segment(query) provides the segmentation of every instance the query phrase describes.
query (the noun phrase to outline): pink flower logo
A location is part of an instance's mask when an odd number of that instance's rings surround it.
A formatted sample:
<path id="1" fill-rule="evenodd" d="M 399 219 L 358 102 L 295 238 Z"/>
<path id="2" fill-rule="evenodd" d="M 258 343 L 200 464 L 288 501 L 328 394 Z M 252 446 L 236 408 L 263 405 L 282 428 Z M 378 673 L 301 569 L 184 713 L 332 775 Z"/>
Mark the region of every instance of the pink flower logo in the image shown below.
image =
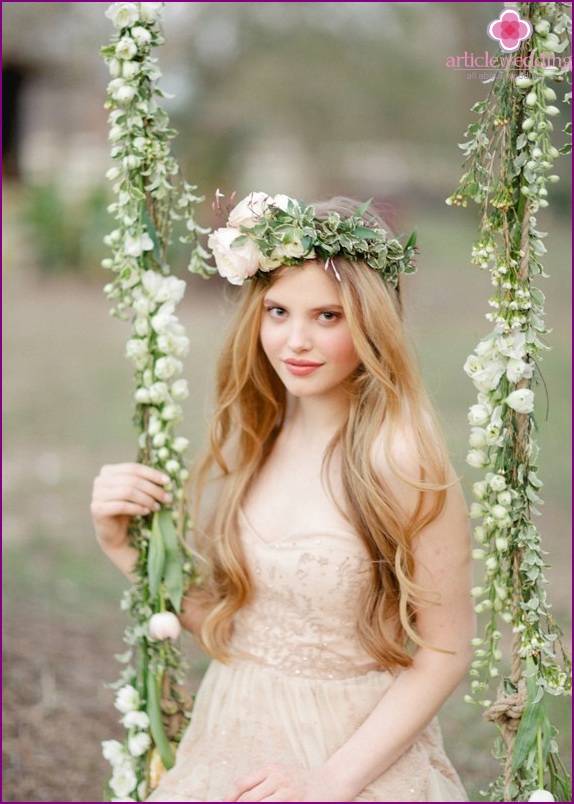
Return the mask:
<path id="1" fill-rule="evenodd" d="M 517 11 L 513 9 L 505 9 L 501 14 L 498 19 L 494 20 L 488 24 L 487 29 L 488 36 L 492 39 L 498 41 L 502 50 L 506 52 L 515 52 L 519 47 L 521 42 L 529 38 L 532 34 L 532 26 L 530 22 L 522 19 Z"/>

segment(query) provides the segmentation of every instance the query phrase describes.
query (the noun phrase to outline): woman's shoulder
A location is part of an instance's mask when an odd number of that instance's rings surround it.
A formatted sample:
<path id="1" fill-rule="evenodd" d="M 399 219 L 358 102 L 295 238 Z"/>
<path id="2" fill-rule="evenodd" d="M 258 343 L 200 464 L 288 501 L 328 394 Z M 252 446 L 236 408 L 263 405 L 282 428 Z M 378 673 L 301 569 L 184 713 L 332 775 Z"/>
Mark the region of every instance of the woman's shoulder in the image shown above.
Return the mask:
<path id="1" fill-rule="evenodd" d="M 381 481 L 399 502 L 405 510 L 412 510 L 417 504 L 419 491 L 427 484 L 439 486 L 453 479 L 453 473 L 438 428 L 430 416 L 422 422 L 422 427 L 418 427 L 409 418 L 393 424 L 383 423 L 373 440 L 371 456 L 372 464 Z M 433 451 L 433 466 L 429 467 L 428 453 Z"/>

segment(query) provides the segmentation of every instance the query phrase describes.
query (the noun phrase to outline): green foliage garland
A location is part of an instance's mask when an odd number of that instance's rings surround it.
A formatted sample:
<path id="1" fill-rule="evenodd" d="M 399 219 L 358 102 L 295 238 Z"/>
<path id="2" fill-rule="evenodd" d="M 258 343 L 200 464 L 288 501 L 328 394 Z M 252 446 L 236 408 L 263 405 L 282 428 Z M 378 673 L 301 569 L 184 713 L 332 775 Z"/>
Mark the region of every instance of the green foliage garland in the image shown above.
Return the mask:
<path id="1" fill-rule="evenodd" d="M 127 733 L 124 741 L 104 740 L 103 753 L 113 767 L 109 787 L 112 801 L 142 801 L 156 785 L 163 771 L 174 764 L 174 751 L 187 723 L 192 702 L 182 689 L 184 662 L 177 643 L 180 627 L 178 618 L 185 589 L 198 578 L 194 558 L 185 540 L 191 528 L 183 486 L 188 476 L 183 455 L 189 442 L 173 432 L 182 415 L 181 401 L 189 395 L 186 381 L 180 377 L 189 341 L 174 312 L 185 291 L 185 282 L 170 274 L 167 253 L 174 224 L 185 222 L 186 233 L 179 240 L 190 244 L 190 270 L 207 276 L 214 271 L 203 262 L 207 255 L 196 237 L 206 232 L 195 223 L 194 206 L 203 199 L 195 195 L 195 187 L 182 180 L 169 144 L 176 132 L 169 128 L 168 116 L 156 100 L 165 96 L 157 84 L 161 74 L 152 49 L 164 42 L 159 22 L 164 3 L 113 3 L 105 13 L 117 30 L 109 45 L 101 49 L 112 77 L 108 87 L 106 107 L 111 110 L 109 138 L 114 165 L 107 173 L 116 198 L 108 209 L 116 219 L 116 227 L 105 239 L 113 254 L 103 264 L 116 275 L 104 290 L 114 304 L 113 314 L 132 323 L 132 333 L 125 349 L 135 368 L 135 422 L 139 435 L 139 460 L 166 474 L 174 500 L 173 508 L 164 508 L 150 516 L 134 518 L 130 531 L 131 542 L 139 550 L 134 582 L 121 604 L 131 612 L 132 622 L 125 631 L 129 651 L 118 659 L 127 665 L 117 683 L 116 705 Z"/>
<path id="2" fill-rule="evenodd" d="M 566 54 L 572 29 L 568 3 L 508 3 L 533 25 L 532 37 L 520 46 L 519 58 L 489 79 L 492 84 L 488 98 L 472 107 L 480 117 L 468 127 L 463 148 L 467 167 L 458 189 L 446 203 L 465 206 L 470 199 L 482 207 L 481 230 L 472 252 L 473 263 L 490 271 L 494 290 L 487 318 L 494 326 L 466 362 L 465 370 L 479 391 L 477 403 L 468 411 L 471 430 L 468 464 L 485 471 L 484 479 L 475 483 L 471 517 L 482 521 L 473 529 L 478 546 L 473 556 L 485 562 L 484 582 L 472 592 L 477 599 L 476 612 L 489 614 L 483 636 L 475 640 L 476 656 L 471 670 L 472 697 L 488 708 L 484 716 L 498 724 L 501 733 L 495 749 L 503 764 L 503 775 L 489 786 L 492 801 L 552 800 L 571 801 L 571 782 L 559 759 L 555 728 L 551 725 L 545 706 L 546 695 L 565 695 L 571 691 L 571 663 L 564 651 L 546 596 L 545 563 L 540 536 L 534 521 L 542 484 L 537 473 L 533 390 L 539 378 L 538 365 L 545 349 L 544 294 L 532 281 L 545 276 L 541 262 L 544 253 L 543 234 L 537 229 L 535 213 L 549 204 L 547 185 L 559 180 L 551 171 L 559 152 L 552 142 L 557 94 L 551 85 L 571 82 L 570 59 Z M 513 626 L 512 668 L 501 681 L 496 702 L 485 699 L 492 679 L 500 676 L 502 622 Z M 516 70 L 515 64 L 531 65 L 528 69 Z"/>

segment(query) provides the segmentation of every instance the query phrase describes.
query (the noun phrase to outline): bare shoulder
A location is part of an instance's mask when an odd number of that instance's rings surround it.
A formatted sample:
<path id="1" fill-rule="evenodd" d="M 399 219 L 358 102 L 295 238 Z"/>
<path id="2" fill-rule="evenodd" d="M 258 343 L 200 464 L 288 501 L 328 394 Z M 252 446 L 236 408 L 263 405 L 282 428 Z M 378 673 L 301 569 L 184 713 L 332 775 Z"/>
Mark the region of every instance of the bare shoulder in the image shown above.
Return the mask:
<path id="1" fill-rule="evenodd" d="M 467 530 L 467 510 L 461 487 L 455 472 L 446 455 L 442 446 L 440 434 L 433 429 L 430 421 L 427 434 L 431 448 L 434 440 L 438 456 L 444 454 L 443 467 L 443 479 L 428 476 L 425 470 L 416 432 L 409 422 L 404 422 L 391 433 L 382 428 L 373 443 L 372 461 L 382 482 L 406 514 L 411 515 L 421 503 L 421 491 L 424 487 L 425 482 L 438 483 L 445 491 L 445 500 L 441 515 L 437 519 L 443 526 L 447 520 L 456 521 L 458 532 Z M 422 511 L 433 507 L 437 491 L 428 488 L 422 492 L 424 497 Z"/>

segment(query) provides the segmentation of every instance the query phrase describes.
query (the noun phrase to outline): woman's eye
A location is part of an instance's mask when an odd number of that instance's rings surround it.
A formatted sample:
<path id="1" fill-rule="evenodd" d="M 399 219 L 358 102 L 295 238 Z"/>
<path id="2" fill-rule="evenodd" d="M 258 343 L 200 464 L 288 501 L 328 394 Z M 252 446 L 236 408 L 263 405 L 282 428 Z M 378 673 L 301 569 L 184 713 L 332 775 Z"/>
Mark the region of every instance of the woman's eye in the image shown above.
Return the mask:
<path id="1" fill-rule="evenodd" d="M 275 318 L 283 318 L 286 313 L 285 309 L 275 306 L 271 307 L 267 307 L 266 310 L 270 317 Z"/>
<path id="2" fill-rule="evenodd" d="M 328 322 L 331 322 L 340 318 L 340 314 L 335 312 L 329 311 L 323 311 L 320 315 L 321 320 Z"/>

